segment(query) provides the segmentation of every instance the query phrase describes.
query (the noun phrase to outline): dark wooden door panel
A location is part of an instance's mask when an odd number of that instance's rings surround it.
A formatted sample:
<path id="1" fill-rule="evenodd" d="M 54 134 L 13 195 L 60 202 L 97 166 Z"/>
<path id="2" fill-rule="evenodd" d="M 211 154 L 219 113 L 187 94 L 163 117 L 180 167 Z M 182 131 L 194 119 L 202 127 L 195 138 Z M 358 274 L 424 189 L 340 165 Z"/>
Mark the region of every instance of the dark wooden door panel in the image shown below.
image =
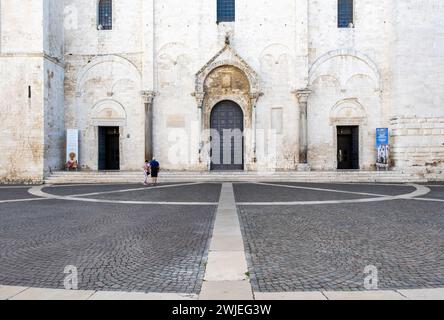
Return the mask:
<path id="1" fill-rule="evenodd" d="M 211 170 L 244 170 L 244 137 L 243 139 L 244 120 L 243 113 L 240 107 L 235 103 L 231 101 L 223 101 L 216 105 L 213 109 L 210 122 L 211 128 L 214 132 L 212 135 Z M 217 138 L 213 135 L 217 133 Z"/>

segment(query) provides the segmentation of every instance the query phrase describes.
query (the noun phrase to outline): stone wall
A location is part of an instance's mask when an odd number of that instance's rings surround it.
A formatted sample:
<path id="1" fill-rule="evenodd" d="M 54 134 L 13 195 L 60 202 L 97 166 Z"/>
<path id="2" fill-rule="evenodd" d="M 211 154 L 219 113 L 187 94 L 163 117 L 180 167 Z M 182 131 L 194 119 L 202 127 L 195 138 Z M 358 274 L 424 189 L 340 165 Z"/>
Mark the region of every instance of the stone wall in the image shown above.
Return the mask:
<path id="1" fill-rule="evenodd" d="M 392 152 L 393 165 L 400 170 L 421 172 L 426 173 L 440 173 L 444 172 L 444 117 L 402 116 L 391 120 L 392 133 L 392 141 L 393 145 Z"/>
<path id="2" fill-rule="evenodd" d="M 196 0 L 185 3 L 181 0 L 113 0 L 113 30 L 97 30 L 97 0 L 1 0 L 0 5 L 0 74 L 8 74 L 8 81 L 0 84 L 2 135 L 0 159 L 0 176 L 2 180 L 39 180 L 46 171 L 63 167 L 65 128 L 80 128 L 80 163 L 84 169 L 98 170 L 98 126 L 110 124 L 121 127 L 121 170 L 138 170 L 145 159 L 145 107 L 141 92 L 155 92 L 153 111 L 153 151 L 164 169 L 195 170 L 208 168 L 199 155 L 200 134 L 199 92 L 195 91 L 198 72 L 225 47 L 227 33 L 233 53 L 227 63 L 245 63 L 255 74 L 257 83 L 246 118 L 257 131 L 257 136 L 247 138 L 249 169 L 254 170 L 263 167 L 296 170 L 299 160 L 300 109 L 295 91 L 308 88 L 312 91 L 308 101 L 308 160 L 313 169 L 336 169 L 336 126 L 360 125 L 360 169 L 373 169 L 375 160 L 375 128 L 391 127 L 393 161 L 397 169 L 417 168 L 440 171 L 442 166 L 442 133 L 444 72 L 443 5 L 437 0 L 355 0 L 354 28 L 337 28 L 337 0 L 236 1 L 236 23 L 216 23 L 216 1 Z M 276 131 L 273 154 L 253 154 L 253 147 L 268 149 L 270 129 Z M 171 158 L 172 146 L 178 147 L 181 161 L 177 162 Z M 30 162 L 34 163 L 31 169 L 22 170 Z M 28 99 L 28 86 L 31 86 L 32 97 Z M 16 126 L 18 120 L 26 126 Z"/>

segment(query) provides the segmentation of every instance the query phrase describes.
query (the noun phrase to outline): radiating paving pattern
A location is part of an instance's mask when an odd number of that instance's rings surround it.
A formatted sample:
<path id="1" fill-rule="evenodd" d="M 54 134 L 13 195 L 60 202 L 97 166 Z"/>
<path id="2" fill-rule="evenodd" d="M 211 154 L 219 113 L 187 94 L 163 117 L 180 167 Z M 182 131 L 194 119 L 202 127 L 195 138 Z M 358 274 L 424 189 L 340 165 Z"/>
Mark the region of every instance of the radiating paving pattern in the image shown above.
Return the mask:
<path id="1" fill-rule="evenodd" d="M 0 284 L 50 288 L 63 288 L 64 270 L 65 266 L 72 265 L 78 267 L 79 277 L 79 288 L 86 290 L 105 290 L 159 292 L 198 293 L 202 284 L 210 237 L 215 215 L 216 206 L 138 205 L 114 204 L 82 202 L 49 199 L 35 202 L 9 203 L 0 204 Z M 218 198 L 220 191 L 220 185 L 214 185 L 210 188 L 183 190 L 176 188 L 161 189 L 171 197 L 192 197 L 209 199 Z M 134 188 L 134 186 L 120 186 L 120 189 L 98 186 L 87 191 L 105 192 L 127 188 Z M 152 190 L 147 189 L 144 195 L 141 190 L 137 194 L 147 200 L 160 196 L 158 190 L 151 196 Z M 130 192 L 125 195 L 131 199 Z M 58 189 L 58 193 L 67 194 Z M 185 196 L 180 192 L 186 192 Z"/>
<path id="2" fill-rule="evenodd" d="M 146 187 L 139 184 L 46 186 L 28 187 L 0 187 L 0 288 L 5 285 L 44 288 L 63 288 L 64 268 L 69 265 L 77 266 L 79 273 L 79 290 L 134 291 L 163 293 L 200 294 L 205 271 L 219 266 L 207 264 L 209 243 L 212 237 L 215 250 L 233 250 L 232 232 L 240 235 L 239 226 L 227 225 L 224 203 L 229 198 L 222 196 L 220 183 L 195 183 L 189 182 Z M 325 298 L 324 291 L 364 290 L 364 267 L 373 265 L 378 268 L 379 289 L 444 288 L 444 185 L 348 184 L 259 183 L 232 183 L 252 285 L 254 292 L 313 292 Z M 220 230 L 212 234 L 218 204 L 220 209 Z M 230 211 L 237 222 L 235 205 L 230 196 Z M 402 297 L 400 293 L 390 292 Z"/>
<path id="3" fill-rule="evenodd" d="M 399 289 L 444 287 L 444 206 L 442 202 L 436 203 L 412 200 L 394 200 L 371 203 L 354 203 L 295 206 L 240 206 L 239 211 L 254 291 L 269 292 L 312 291 L 317 290 L 364 290 L 364 268 L 369 265 L 378 267 L 379 289 Z M 349 188 L 355 192 L 367 192 L 396 195 L 412 191 L 407 189 L 399 191 L 383 190 L 387 187 L 351 186 L 344 185 L 336 189 L 345 190 Z M 286 188 L 275 187 L 267 190 L 269 199 L 275 199 L 273 192 L 289 198 L 289 192 L 297 193 L 302 191 L 297 189 L 290 191 Z M 248 191 L 254 193 L 254 186 L 238 184 L 235 188 L 237 196 L 246 200 Z M 387 186 L 394 190 L 398 186 Z M 258 193 L 263 192 L 259 186 Z"/>

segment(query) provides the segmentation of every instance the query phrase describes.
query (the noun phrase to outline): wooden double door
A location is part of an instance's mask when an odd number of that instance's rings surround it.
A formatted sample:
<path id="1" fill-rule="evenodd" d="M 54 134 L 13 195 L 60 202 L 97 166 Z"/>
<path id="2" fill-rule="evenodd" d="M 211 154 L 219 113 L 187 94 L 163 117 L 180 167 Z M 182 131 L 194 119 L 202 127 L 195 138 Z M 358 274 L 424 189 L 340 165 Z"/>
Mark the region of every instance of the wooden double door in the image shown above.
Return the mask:
<path id="1" fill-rule="evenodd" d="M 227 171 L 244 170 L 244 139 L 243 135 L 244 129 L 244 117 L 243 112 L 240 106 L 234 102 L 227 100 L 219 103 L 213 108 L 210 121 L 211 129 L 211 170 L 216 171 Z"/>

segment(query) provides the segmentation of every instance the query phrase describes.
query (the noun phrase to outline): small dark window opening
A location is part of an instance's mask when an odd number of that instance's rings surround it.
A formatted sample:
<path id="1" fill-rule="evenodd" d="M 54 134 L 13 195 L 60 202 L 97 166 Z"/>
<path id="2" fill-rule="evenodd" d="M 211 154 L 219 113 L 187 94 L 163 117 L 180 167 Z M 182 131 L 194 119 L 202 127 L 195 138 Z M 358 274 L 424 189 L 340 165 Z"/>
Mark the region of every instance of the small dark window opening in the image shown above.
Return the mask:
<path id="1" fill-rule="evenodd" d="M 28 86 L 28 98 L 31 99 L 32 95 L 32 93 L 31 86 Z"/>
<path id="2" fill-rule="evenodd" d="M 341 28 L 353 28 L 354 26 L 354 19 L 353 15 L 354 11 L 353 4 L 353 0 L 338 0 L 338 27 Z"/>
<path id="3" fill-rule="evenodd" d="M 100 0 L 99 4 L 98 15 L 99 19 L 98 28 L 100 30 L 111 30 L 112 28 L 112 0 Z"/>
<path id="4" fill-rule="evenodd" d="M 235 0 L 217 0 L 217 22 L 230 22 L 235 21 Z"/>

